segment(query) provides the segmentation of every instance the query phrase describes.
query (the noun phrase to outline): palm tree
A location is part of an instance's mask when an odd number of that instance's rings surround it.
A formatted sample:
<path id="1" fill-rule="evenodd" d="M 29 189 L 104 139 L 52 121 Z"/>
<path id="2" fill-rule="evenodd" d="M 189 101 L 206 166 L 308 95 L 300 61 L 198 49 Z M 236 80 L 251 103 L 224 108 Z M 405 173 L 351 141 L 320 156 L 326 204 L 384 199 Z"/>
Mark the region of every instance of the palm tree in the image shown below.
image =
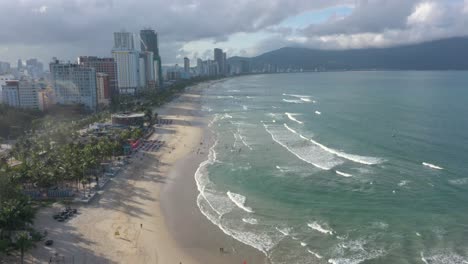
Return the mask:
<path id="1" fill-rule="evenodd" d="M 25 263 L 24 262 L 24 252 L 34 247 L 35 246 L 34 242 L 33 242 L 30 234 L 26 231 L 22 231 L 18 233 L 16 239 L 16 243 L 15 243 L 17 247 L 20 251 L 21 257 L 21 264 Z"/>

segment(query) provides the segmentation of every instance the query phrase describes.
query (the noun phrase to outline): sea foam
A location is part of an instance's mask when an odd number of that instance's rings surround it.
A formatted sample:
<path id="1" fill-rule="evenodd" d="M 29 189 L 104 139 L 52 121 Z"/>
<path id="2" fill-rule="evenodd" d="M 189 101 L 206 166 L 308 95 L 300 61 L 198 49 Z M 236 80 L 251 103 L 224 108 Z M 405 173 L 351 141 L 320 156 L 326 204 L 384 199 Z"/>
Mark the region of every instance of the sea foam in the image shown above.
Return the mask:
<path id="1" fill-rule="evenodd" d="M 354 162 L 363 164 L 368 165 L 372 165 L 380 163 L 382 160 L 379 158 L 370 157 L 362 156 L 341 152 L 331 148 L 327 147 L 320 143 L 312 139 L 307 138 L 301 135 L 294 130 L 289 127 L 285 124 L 283 125 L 290 131 L 296 134 L 300 135 L 301 138 L 308 140 L 313 143 L 313 144 L 330 153 L 340 157 Z"/>
<path id="2" fill-rule="evenodd" d="M 430 168 L 439 170 L 443 170 L 443 168 L 439 166 L 429 163 L 425 162 L 422 162 L 422 165 L 426 166 Z"/>
<path id="3" fill-rule="evenodd" d="M 344 177 L 352 177 L 352 175 L 347 173 L 346 173 L 336 170 L 335 172 L 339 175 L 343 176 Z"/>
<path id="4" fill-rule="evenodd" d="M 282 101 L 289 103 L 294 103 L 299 104 L 304 102 L 300 100 L 292 100 L 286 99 L 282 99 Z"/>
<path id="5" fill-rule="evenodd" d="M 242 218 L 242 221 L 249 224 L 254 225 L 258 224 L 258 220 L 254 218 Z"/>
<path id="6" fill-rule="evenodd" d="M 296 116 L 299 114 L 290 113 L 286 112 L 285 115 L 291 120 L 297 123 L 302 124 L 303 124 L 303 122 L 296 119 L 294 116 Z"/>
<path id="7" fill-rule="evenodd" d="M 235 205 L 241 209 L 249 213 L 253 213 L 254 212 L 252 209 L 252 208 L 245 206 L 246 198 L 246 197 L 240 194 L 230 192 L 229 190 L 227 193 L 228 196 Z"/>
<path id="8" fill-rule="evenodd" d="M 315 230 L 324 234 L 333 235 L 334 231 L 330 229 L 328 229 L 320 225 L 318 222 L 315 221 L 307 224 L 310 228 Z"/>

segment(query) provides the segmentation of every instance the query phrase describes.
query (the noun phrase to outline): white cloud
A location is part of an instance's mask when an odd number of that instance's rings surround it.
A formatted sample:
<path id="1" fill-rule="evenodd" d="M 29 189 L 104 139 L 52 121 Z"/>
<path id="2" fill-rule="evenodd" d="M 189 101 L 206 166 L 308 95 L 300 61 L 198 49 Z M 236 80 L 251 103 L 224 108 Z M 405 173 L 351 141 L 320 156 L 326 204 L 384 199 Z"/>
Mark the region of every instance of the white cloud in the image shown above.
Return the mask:
<path id="1" fill-rule="evenodd" d="M 411 26 L 424 25 L 431 25 L 439 23 L 443 16 L 443 6 L 439 6 L 436 2 L 424 2 L 418 4 L 407 20 L 407 24 Z"/>

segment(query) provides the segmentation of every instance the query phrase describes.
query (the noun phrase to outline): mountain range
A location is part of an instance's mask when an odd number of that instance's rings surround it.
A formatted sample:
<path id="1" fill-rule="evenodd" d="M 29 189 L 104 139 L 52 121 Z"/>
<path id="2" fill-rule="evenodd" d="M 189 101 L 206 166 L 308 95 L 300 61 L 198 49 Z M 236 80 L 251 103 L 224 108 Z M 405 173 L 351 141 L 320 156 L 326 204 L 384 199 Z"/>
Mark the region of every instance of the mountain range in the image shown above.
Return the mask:
<path id="1" fill-rule="evenodd" d="M 383 48 L 350 49 L 346 50 L 327 50 L 292 47 L 286 47 L 271 51 L 252 58 L 242 57 L 231 57 L 228 62 L 233 63 L 243 61 L 247 61 L 252 71 L 256 71 L 268 69 L 302 69 L 307 71 L 320 70 L 468 70 L 468 37 L 456 37 L 415 44 Z"/>

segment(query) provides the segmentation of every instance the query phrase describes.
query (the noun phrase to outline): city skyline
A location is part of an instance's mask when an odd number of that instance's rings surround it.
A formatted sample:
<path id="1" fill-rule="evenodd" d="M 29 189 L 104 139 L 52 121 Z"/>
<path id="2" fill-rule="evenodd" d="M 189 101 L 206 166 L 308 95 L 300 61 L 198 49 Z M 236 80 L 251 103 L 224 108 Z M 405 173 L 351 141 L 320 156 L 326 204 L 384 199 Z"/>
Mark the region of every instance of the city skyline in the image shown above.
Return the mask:
<path id="1" fill-rule="evenodd" d="M 3 29 L 0 36 L 4 41 L 0 46 L 0 60 L 14 64 L 18 58 L 37 58 L 44 63 L 48 63 L 54 56 L 70 61 L 83 54 L 102 57 L 109 56 L 108 48 L 112 43 L 112 33 L 121 29 L 136 33 L 142 28 L 151 27 L 158 33 L 162 60 L 167 65 L 182 63 L 183 57 L 209 59 L 213 47 L 220 47 L 232 56 L 254 56 L 264 52 L 286 46 L 303 46 L 311 48 L 353 48 L 393 46 L 455 36 L 464 36 L 468 34 L 468 0 L 429 1 L 413 0 L 399 0 L 395 1 L 375 0 L 357 1 L 345 0 L 323 1 L 296 1 L 289 3 L 278 1 L 246 1 L 241 4 L 210 1 L 195 2 L 179 1 L 169 4 L 162 1 L 141 1 L 136 6 L 125 0 L 39 1 L 4 2 L 0 3 L 0 19 L 6 19 L 3 24 L 12 26 Z M 11 24 L 11 17 L 23 18 Z M 136 12 L 127 12 L 132 4 Z M 28 34 L 17 34 L 24 31 Z"/>

